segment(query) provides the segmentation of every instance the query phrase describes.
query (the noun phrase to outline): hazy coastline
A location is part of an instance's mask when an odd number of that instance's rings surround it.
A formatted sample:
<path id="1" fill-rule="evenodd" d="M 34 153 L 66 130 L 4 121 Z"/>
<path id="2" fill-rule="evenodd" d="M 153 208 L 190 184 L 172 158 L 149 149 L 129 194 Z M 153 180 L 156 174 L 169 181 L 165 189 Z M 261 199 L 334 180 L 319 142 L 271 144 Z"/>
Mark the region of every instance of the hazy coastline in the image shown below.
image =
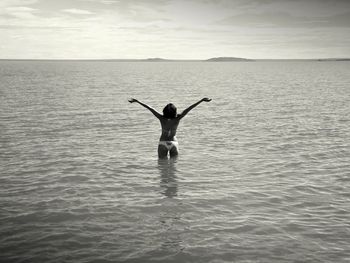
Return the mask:
<path id="1" fill-rule="evenodd" d="M 214 58 L 202 59 L 169 59 L 157 58 L 135 59 L 12 59 L 10 58 L 0 59 L 0 61 L 55 61 L 60 62 L 71 61 L 102 62 L 277 62 L 281 61 L 285 62 L 302 61 L 331 62 L 336 61 L 350 61 L 350 58 L 322 58 L 300 59 L 283 59 L 285 58 L 277 59 L 252 59 L 248 58 L 228 57 L 212 57 Z"/>

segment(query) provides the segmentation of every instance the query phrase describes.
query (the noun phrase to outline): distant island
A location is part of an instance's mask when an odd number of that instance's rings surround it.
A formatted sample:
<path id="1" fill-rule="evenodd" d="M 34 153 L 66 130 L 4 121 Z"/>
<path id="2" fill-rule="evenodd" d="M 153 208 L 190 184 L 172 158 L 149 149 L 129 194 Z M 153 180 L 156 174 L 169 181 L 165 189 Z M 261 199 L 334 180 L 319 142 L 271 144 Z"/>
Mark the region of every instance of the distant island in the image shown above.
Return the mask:
<path id="1" fill-rule="evenodd" d="M 1 60 L 6 61 L 80 61 L 91 62 L 95 61 L 106 62 L 236 62 L 255 61 L 255 60 L 243 58 L 231 57 L 217 57 L 203 60 L 199 59 L 167 59 L 161 58 L 155 57 L 157 58 L 135 59 L 0 59 Z"/>
<path id="2" fill-rule="evenodd" d="M 325 61 L 350 61 L 350 58 L 328 58 L 324 59 L 317 59 L 317 61 L 322 61 L 320 62 Z"/>
<path id="3" fill-rule="evenodd" d="M 250 59 L 234 57 L 213 57 L 215 58 L 211 58 L 204 60 L 174 60 L 159 58 L 149 58 L 141 60 L 139 61 L 152 62 L 164 62 L 181 61 L 186 61 L 211 62 L 234 62 L 255 61 L 251 59 Z"/>
<path id="4" fill-rule="evenodd" d="M 237 62 L 235 61 L 239 62 L 250 61 L 255 61 L 251 59 L 242 58 L 232 57 L 214 57 L 216 58 L 211 58 L 204 61 L 211 62 Z"/>
<path id="5" fill-rule="evenodd" d="M 279 61 L 284 62 L 311 61 L 320 62 L 343 61 L 350 61 L 350 58 L 325 58 L 303 59 L 252 59 L 233 57 L 215 57 L 207 59 L 167 59 L 155 57 L 156 58 L 136 59 L 0 59 L 0 61 L 54 61 L 61 62 L 68 61 L 75 62 L 73 61 L 80 62 L 78 61 L 85 62 L 255 62 L 277 62 Z"/>
<path id="6" fill-rule="evenodd" d="M 153 62 L 165 62 L 174 61 L 172 60 L 160 58 L 148 58 L 140 61 Z"/>

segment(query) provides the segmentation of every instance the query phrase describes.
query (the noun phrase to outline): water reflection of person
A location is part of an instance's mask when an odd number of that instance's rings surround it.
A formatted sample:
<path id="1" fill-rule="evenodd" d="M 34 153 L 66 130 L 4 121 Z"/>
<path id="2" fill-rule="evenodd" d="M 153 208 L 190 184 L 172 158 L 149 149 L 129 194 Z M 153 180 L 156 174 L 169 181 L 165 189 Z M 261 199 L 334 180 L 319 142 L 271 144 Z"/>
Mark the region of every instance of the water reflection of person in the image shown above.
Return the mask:
<path id="1" fill-rule="evenodd" d="M 181 235 L 183 231 L 182 227 L 183 228 L 181 220 L 181 214 L 179 208 L 179 200 L 175 198 L 178 194 L 177 171 L 176 166 L 177 158 L 172 158 L 168 159 L 158 159 L 158 167 L 160 174 L 160 181 L 161 193 L 168 199 L 164 199 L 162 210 L 159 220 L 162 228 L 162 244 L 160 250 L 166 257 L 179 255 L 184 248 L 182 244 L 182 240 Z"/>
<path id="2" fill-rule="evenodd" d="M 177 158 L 172 158 L 168 159 L 158 159 L 158 168 L 160 172 L 160 185 L 162 189 L 162 194 L 169 198 L 172 198 L 177 196 L 178 189 L 176 173 L 176 166 Z"/>

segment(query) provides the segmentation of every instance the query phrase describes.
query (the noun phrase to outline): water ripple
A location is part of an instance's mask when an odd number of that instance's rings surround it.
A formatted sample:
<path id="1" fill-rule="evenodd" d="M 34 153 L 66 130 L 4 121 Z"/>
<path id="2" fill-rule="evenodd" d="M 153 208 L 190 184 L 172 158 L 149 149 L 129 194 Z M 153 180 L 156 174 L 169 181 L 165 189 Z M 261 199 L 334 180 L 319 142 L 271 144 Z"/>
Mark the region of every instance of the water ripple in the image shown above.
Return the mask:
<path id="1" fill-rule="evenodd" d="M 0 176 L 0 262 L 345 262 L 349 261 L 350 219 L 349 201 L 350 167 L 349 88 L 349 63 L 294 63 L 160 63 L 10 62 L 2 61 L 0 69 L 1 82 L 0 115 L 0 146 L 1 167 Z M 184 119 L 179 128 L 180 157 L 176 159 L 157 160 L 157 143 L 160 130 L 158 122 L 147 111 L 126 102 L 129 96 L 135 96 L 159 109 L 171 99 L 181 110 L 203 95 L 214 98 L 211 103 L 201 105 Z"/>

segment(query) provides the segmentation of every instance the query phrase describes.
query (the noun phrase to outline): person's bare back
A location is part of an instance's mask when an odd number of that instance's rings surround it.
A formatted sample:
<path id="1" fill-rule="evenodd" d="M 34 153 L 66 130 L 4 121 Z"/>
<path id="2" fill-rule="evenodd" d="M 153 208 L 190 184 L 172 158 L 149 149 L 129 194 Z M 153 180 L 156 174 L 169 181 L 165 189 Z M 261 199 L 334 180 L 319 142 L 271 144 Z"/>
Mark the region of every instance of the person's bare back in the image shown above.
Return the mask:
<path id="1" fill-rule="evenodd" d="M 128 101 L 131 103 L 136 102 L 151 111 L 159 120 L 161 125 L 162 131 L 159 142 L 158 149 L 158 154 L 159 158 L 167 158 L 169 152 L 170 157 L 174 157 L 178 155 L 179 152 L 178 147 L 178 143 L 176 138 L 176 134 L 177 128 L 181 119 L 191 110 L 202 102 L 209 102 L 212 100 L 208 98 L 204 98 L 197 102 L 192 105 L 186 109 L 180 114 L 177 114 L 176 106 L 170 103 L 165 106 L 163 110 L 163 115 L 158 112 L 151 107 L 133 98 Z"/>

